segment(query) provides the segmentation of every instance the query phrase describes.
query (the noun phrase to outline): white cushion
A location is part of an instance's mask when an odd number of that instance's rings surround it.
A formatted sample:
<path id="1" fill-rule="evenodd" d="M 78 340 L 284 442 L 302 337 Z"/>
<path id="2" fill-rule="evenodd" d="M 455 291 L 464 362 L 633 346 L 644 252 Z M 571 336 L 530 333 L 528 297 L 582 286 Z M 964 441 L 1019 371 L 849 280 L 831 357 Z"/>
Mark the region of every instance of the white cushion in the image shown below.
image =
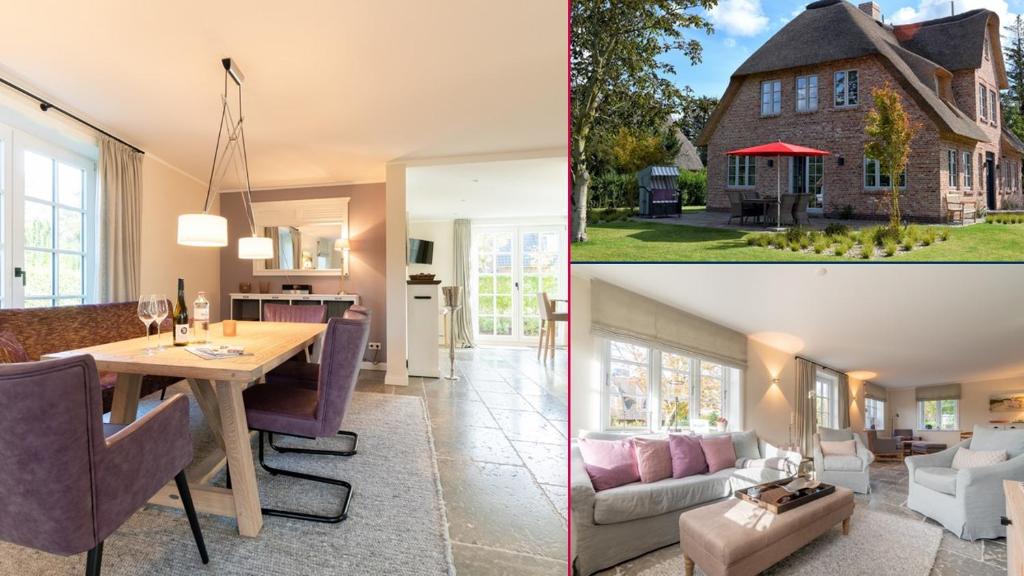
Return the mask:
<path id="1" fill-rule="evenodd" d="M 952 463 L 952 469 L 956 470 L 989 466 L 1007 461 L 1007 452 L 1004 450 L 973 450 L 961 447 L 957 450 Z"/>
<path id="2" fill-rule="evenodd" d="M 863 462 L 858 456 L 840 455 L 835 456 L 824 456 L 824 470 L 829 471 L 860 471 L 863 467 Z"/>
<path id="3" fill-rule="evenodd" d="M 853 438 L 853 434 L 850 428 L 836 429 L 824 427 L 818 427 L 818 433 L 821 441 L 845 441 Z"/>
<path id="4" fill-rule="evenodd" d="M 856 444 L 855 440 L 840 441 L 822 441 L 820 442 L 822 454 L 825 456 L 855 456 L 857 452 Z"/>

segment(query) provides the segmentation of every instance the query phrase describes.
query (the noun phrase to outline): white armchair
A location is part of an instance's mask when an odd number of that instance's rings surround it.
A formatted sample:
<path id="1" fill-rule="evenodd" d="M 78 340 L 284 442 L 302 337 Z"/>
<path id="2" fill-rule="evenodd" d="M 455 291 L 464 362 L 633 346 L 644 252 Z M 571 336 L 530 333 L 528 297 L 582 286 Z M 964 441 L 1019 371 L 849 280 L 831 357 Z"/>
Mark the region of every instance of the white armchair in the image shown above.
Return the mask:
<path id="1" fill-rule="evenodd" d="M 817 480 L 827 483 L 845 487 L 859 493 L 868 493 L 870 489 L 870 465 L 874 460 L 874 455 L 864 444 L 859 435 L 848 430 L 839 430 L 824 428 L 819 428 L 819 433 L 814 435 L 813 442 L 813 452 L 814 466 Z M 856 444 L 856 456 L 823 456 L 820 443 L 822 439 L 829 441 L 839 441 L 854 440 Z"/>
<path id="2" fill-rule="evenodd" d="M 938 522 L 955 535 L 965 540 L 1004 537 L 1007 529 L 1000 524 L 1000 517 L 1005 514 L 1005 498 L 1002 484 L 1004 480 L 1024 481 L 1024 454 L 1018 454 L 999 464 L 968 469 L 954 470 L 951 465 L 959 448 L 970 448 L 974 439 L 968 439 L 940 452 L 906 458 L 909 474 L 908 507 Z M 995 446 L 984 446 L 984 450 Z M 1011 448 L 1008 453 L 1016 452 Z"/>

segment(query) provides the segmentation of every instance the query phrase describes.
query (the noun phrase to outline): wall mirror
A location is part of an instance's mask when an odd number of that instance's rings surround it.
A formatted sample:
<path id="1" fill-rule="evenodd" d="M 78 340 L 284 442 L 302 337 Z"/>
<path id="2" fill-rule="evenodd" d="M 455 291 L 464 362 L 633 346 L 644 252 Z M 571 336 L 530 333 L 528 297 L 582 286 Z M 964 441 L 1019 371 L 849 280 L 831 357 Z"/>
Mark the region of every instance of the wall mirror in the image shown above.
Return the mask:
<path id="1" fill-rule="evenodd" d="M 253 202 L 253 213 L 257 234 L 274 239 L 274 259 L 253 261 L 253 274 L 259 276 L 340 276 L 346 267 L 348 228 L 348 198 L 258 202 Z"/>

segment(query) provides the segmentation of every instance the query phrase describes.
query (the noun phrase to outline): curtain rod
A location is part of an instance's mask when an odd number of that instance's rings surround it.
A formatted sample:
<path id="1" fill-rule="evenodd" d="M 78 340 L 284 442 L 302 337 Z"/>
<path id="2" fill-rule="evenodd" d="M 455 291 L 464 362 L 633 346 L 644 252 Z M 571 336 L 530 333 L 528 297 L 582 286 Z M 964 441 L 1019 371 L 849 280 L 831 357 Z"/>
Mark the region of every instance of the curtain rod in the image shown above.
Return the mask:
<path id="1" fill-rule="evenodd" d="M 45 100 L 38 96 L 18 86 L 3 78 L 0 78 L 1 83 L 39 102 L 40 109 L 44 112 L 54 109 L 68 117 L 128 147 L 140 154 L 146 154 L 143 150 L 119 138 L 66 110 Z"/>
<path id="2" fill-rule="evenodd" d="M 795 355 L 795 358 L 804 360 L 824 369 L 829 370 L 838 374 L 846 374 L 846 372 L 820 363 L 816 361 L 800 355 Z"/>

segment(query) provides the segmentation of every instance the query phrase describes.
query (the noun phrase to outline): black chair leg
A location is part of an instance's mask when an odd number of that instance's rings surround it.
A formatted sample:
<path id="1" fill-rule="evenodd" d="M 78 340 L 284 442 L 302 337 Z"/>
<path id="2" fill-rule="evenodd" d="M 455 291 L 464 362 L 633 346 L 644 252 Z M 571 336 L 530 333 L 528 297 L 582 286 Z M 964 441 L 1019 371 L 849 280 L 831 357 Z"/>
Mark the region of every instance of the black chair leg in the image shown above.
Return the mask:
<path id="1" fill-rule="evenodd" d="M 268 508 L 260 508 L 264 515 L 327 523 L 339 523 L 347 518 L 347 512 L 353 492 L 351 484 L 346 481 L 276 468 L 266 465 L 264 458 L 264 432 L 260 430 L 258 442 L 258 460 L 261 466 L 272 475 L 282 475 L 305 480 L 329 484 L 344 487 L 346 491 L 340 514 L 329 516 L 316 515 L 292 511 Z M 319 454 L 337 455 L 342 453 L 331 451 L 318 451 L 295 449 L 285 449 L 285 451 Z"/>
<path id="2" fill-rule="evenodd" d="M 86 563 L 86 576 L 100 576 L 101 572 L 101 566 L 103 546 L 103 542 L 101 541 L 92 549 L 88 551 Z"/>
<path id="3" fill-rule="evenodd" d="M 204 540 L 194 507 L 184 469 L 175 476 L 175 480 L 190 526 L 192 532 L 203 564 L 209 564 L 209 559 Z"/>
<path id="4" fill-rule="evenodd" d="M 165 387 L 161 389 L 161 390 L 160 400 L 162 401 L 165 399 L 166 391 L 167 388 Z"/>
<path id="5" fill-rule="evenodd" d="M 347 431 L 338 431 L 338 435 L 352 438 L 353 441 L 351 450 L 345 451 L 341 451 L 318 449 L 312 449 L 293 447 L 284 447 L 278 446 L 273 443 L 273 433 L 267 432 L 271 448 L 280 453 L 297 453 L 322 455 L 351 456 L 357 454 L 358 433 Z"/>

